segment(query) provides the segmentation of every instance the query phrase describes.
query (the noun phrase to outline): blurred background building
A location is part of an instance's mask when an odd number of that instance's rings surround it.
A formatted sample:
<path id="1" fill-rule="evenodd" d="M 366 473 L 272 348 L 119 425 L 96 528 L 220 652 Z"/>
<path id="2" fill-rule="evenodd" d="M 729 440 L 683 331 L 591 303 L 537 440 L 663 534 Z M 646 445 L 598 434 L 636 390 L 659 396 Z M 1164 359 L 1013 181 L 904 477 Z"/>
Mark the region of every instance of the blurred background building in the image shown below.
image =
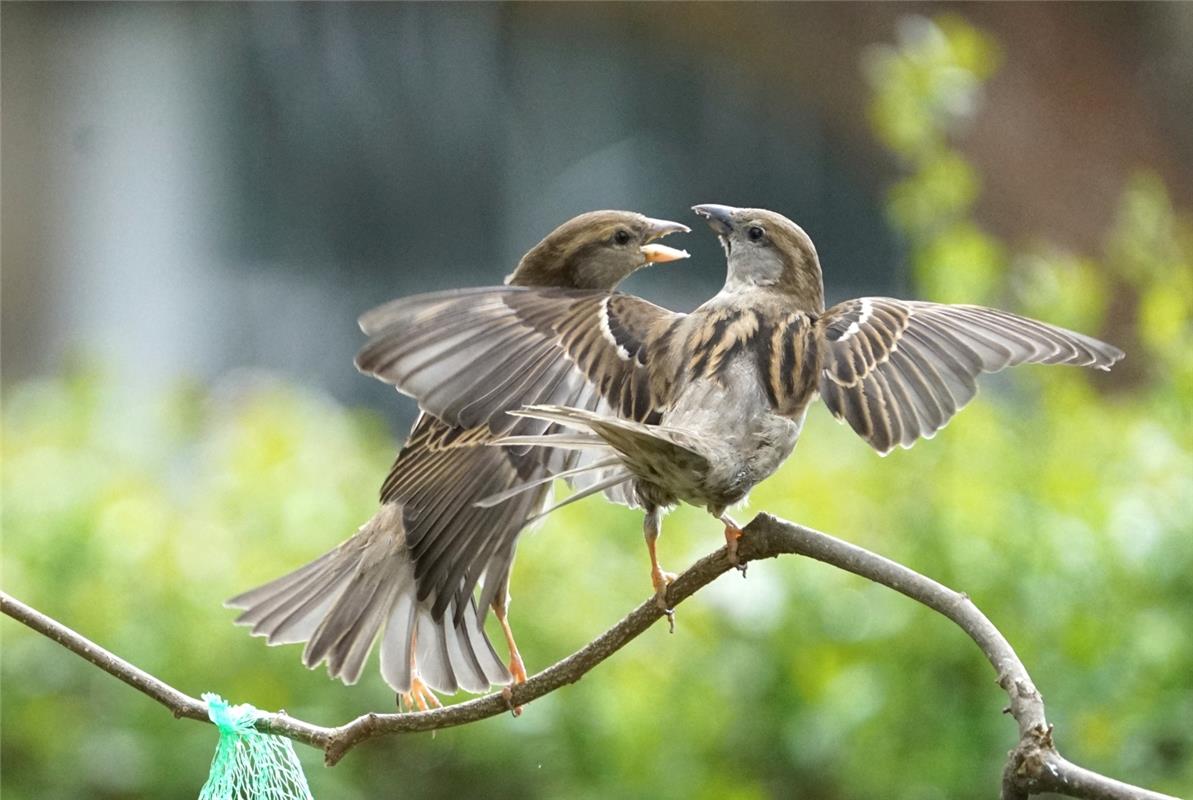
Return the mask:
<path id="1" fill-rule="evenodd" d="M 597 207 L 624 207 L 690 222 L 689 204 L 713 201 L 774 207 L 805 225 L 819 245 L 832 295 L 908 290 L 903 248 L 880 211 L 895 166 L 867 130 L 864 55 L 914 9 L 879 5 L 731 5 L 107 4 L 6 4 L 3 19 L 3 360 L 5 381 L 54 371 L 70 353 L 112 361 L 133 381 L 193 375 L 206 380 L 237 367 L 261 367 L 325 388 L 341 399 L 395 408 L 387 389 L 354 374 L 355 315 L 395 295 L 437 288 L 498 282 L 527 248 L 567 216 Z M 1020 239 L 1042 235 L 1085 252 L 1099 248 L 1128 172 L 1143 163 L 1162 170 L 1177 201 L 1193 198 L 1193 8 L 1185 4 L 966 7 L 1003 45 L 1006 64 L 961 145 L 986 177 L 980 215 L 997 233 Z M 719 248 L 699 229 L 686 242 L 694 261 L 641 274 L 628 287 L 676 308 L 691 308 L 717 289 L 722 275 Z"/>

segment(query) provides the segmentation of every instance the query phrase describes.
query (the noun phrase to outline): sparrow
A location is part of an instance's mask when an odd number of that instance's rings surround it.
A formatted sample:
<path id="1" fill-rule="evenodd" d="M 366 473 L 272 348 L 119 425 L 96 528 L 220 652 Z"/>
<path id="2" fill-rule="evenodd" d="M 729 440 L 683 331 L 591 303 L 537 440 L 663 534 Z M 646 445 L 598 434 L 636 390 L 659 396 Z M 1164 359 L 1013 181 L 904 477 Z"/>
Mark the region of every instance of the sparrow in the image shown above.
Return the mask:
<path id="1" fill-rule="evenodd" d="M 461 299 L 407 300 L 428 310 L 414 314 L 439 334 L 433 339 L 410 327 L 405 347 L 381 368 L 390 382 L 448 421 L 476 424 L 490 414 L 565 426 L 566 432 L 512 430 L 491 444 L 503 447 L 572 449 L 589 454 L 590 461 L 571 470 L 590 469 L 602 477 L 564 502 L 599 491 L 645 511 L 644 534 L 651 563 L 651 580 L 661 607 L 672 576 L 660 567 L 656 549 L 663 512 L 681 502 L 704 508 L 723 523 L 731 560 L 742 529 L 724 513 L 788 458 L 797 443 L 808 407 L 817 398 L 880 454 L 934 435 L 976 394 L 976 376 L 1021 363 L 1070 364 L 1107 370 L 1124 356 L 1117 348 L 1082 334 L 992 308 L 864 296 L 825 308 L 821 266 L 810 236 L 786 217 L 768 210 L 702 204 L 693 208 L 715 232 L 727 256 L 727 279 L 721 291 L 690 314 L 679 314 L 630 295 L 518 288 L 490 290 Z M 596 408 L 560 402 L 555 386 L 568 381 L 585 384 L 602 399 Z M 500 391 L 479 367 L 500 357 L 519 379 Z M 538 485 L 534 480 L 480 501 L 482 507 L 509 502 Z M 489 402 L 462 405 L 460 398 L 481 398 Z"/>
<path id="2" fill-rule="evenodd" d="M 498 449 L 484 446 L 501 434 L 516 429 L 542 430 L 544 426 L 498 415 L 477 424 L 454 424 L 423 410 L 381 488 L 379 510 L 357 533 L 328 553 L 289 574 L 231 599 L 225 605 L 245 609 L 236 621 L 274 644 L 306 642 L 302 662 L 311 669 L 326 661 L 329 674 L 347 684 L 356 683 L 375 640 L 380 638 L 381 674 L 408 709 L 440 705 L 434 693 L 480 692 L 527 676 L 508 621 L 509 581 L 517 540 L 526 520 L 546 503 L 552 487 L 543 482 L 501 506 L 480 507 L 476 503 L 488 495 L 574 467 L 580 455 L 539 447 Z M 580 215 L 561 225 L 525 254 L 505 283 L 512 287 L 528 286 L 606 292 L 644 265 L 686 258 L 688 253 L 655 242 L 670 233 L 689 232 L 688 226 L 624 211 L 596 211 Z M 393 329 L 411 321 L 403 307 L 389 304 L 363 314 L 358 324 L 371 338 L 356 360 L 359 369 L 368 375 L 388 357 Z M 500 661 L 482 628 L 489 606 L 496 612 L 511 656 L 508 669 Z M 572 406 L 596 408 L 592 394 L 578 391 L 555 396 Z M 504 363 L 496 359 L 476 367 L 500 383 Z M 448 345 L 452 332 L 416 325 L 419 332 Z M 483 577 L 479 610 L 472 592 Z M 447 293 L 466 303 L 470 294 Z"/>

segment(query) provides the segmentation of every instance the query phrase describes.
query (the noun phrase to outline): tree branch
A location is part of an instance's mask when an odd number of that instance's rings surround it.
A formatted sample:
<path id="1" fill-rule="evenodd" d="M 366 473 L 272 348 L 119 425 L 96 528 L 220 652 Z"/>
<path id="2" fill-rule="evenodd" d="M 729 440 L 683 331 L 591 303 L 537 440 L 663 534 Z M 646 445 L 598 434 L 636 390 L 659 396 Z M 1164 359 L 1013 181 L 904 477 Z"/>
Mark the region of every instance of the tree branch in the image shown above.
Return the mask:
<path id="1" fill-rule="evenodd" d="M 1009 695 L 1008 711 L 1018 724 L 1019 744 L 1009 753 L 1002 777 L 1002 800 L 1018 800 L 1046 792 L 1091 800 L 1176 800 L 1170 797 L 1117 781 L 1068 762 L 1055 748 L 1042 697 L 1008 641 L 968 597 L 891 560 L 812 529 L 760 513 L 746 528 L 737 550 L 741 563 L 788 554 L 813 558 L 895 590 L 949 618 L 972 638 L 995 670 L 999 686 Z M 530 678 L 525 683 L 463 703 L 419 713 L 369 713 L 336 728 L 310 724 L 281 713 L 265 713 L 256 724 L 258 730 L 287 737 L 323 750 L 327 765 L 334 765 L 351 749 L 365 740 L 388 734 L 430 731 L 470 723 L 506 712 L 514 705 L 524 705 L 580 678 L 666 615 L 651 598 L 584 648 Z M 0 610 L 53 640 L 169 708 L 175 716 L 207 721 L 206 705 L 123 660 L 48 617 L 0 591 Z M 678 577 L 667 591 L 667 602 L 674 607 L 732 567 L 724 548 L 703 558 Z"/>
<path id="2" fill-rule="evenodd" d="M 0 591 L 0 611 L 59 644 L 163 705 L 176 717 L 210 722 L 206 703 L 186 694 L 94 643 L 52 618 L 21 602 L 5 592 Z M 282 713 L 265 714 L 269 731 L 321 749 L 325 747 L 330 730 L 294 719 Z M 265 726 L 258 724 L 259 729 L 266 730 Z"/>

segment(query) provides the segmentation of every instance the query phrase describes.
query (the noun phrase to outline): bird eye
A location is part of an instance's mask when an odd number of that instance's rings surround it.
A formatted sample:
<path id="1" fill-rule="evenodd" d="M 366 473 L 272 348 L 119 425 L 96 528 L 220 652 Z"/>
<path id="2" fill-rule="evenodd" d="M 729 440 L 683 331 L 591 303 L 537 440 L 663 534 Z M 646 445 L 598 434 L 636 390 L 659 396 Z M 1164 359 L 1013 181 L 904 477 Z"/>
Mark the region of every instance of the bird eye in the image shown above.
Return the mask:
<path id="1" fill-rule="evenodd" d="M 747 235 L 750 240 L 756 242 L 762 240 L 765 234 L 764 230 L 758 226 L 752 226 L 747 229 Z"/>
<path id="2" fill-rule="evenodd" d="M 614 242 L 618 245 L 625 245 L 630 241 L 631 235 L 626 229 L 618 229 L 614 235 Z"/>

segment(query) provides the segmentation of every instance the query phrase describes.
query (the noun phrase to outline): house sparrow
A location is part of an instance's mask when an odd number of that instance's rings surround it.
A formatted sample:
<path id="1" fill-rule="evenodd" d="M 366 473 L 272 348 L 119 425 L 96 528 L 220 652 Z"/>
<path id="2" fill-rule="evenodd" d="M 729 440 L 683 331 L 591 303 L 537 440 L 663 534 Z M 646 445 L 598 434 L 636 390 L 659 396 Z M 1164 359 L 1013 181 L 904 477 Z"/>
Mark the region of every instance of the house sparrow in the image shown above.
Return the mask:
<path id="1" fill-rule="evenodd" d="M 291 573 L 227 601 L 227 605 L 245 609 L 236 621 L 274 644 L 306 642 L 302 660 L 310 669 L 327 660 L 329 674 L 351 685 L 358 679 L 373 642 L 381 635 L 381 674 L 409 708 L 439 704 L 433 692 L 480 691 L 527 676 L 507 619 L 509 578 L 517 539 L 527 519 L 546 503 L 551 485 L 542 482 L 504 505 L 481 508 L 475 504 L 486 496 L 576 465 L 578 454 L 546 448 L 491 448 L 483 446 L 511 426 L 504 423 L 449 424 L 423 411 L 382 486 L 380 509 L 356 534 L 325 555 Z M 654 242 L 662 236 L 690 230 L 684 225 L 623 211 L 596 211 L 568 220 L 528 252 L 507 280 L 508 285 L 607 291 L 644 265 L 687 257 L 687 253 Z M 361 330 L 373 337 L 356 361 L 367 374 L 387 358 L 391 327 L 408 321 L 402 308 L 390 303 L 361 316 Z M 501 623 L 510 652 L 509 673 L 500 662 L 483 630 L 484 610 L 491 605 Z M 583 407 L 588 395 L 577 391 L 559 398 Z M 477 366 L 478 371 L 500 375 L 500 359 Z M 418 326 L 419 332 L 446 341 L 452 334 Z M 483 575 L 484 581 L 479 614 L 472 592 Z"/>
<path id="2" fill-rule="evenodd" d="M 719 237 L 729 263 L 725 288 L 689 315 L 678 314 L 625 294 L 520 289 L 490 290 L 466 298 L 404 301 L 427 309 L 420 319 L 439 333 L 434 339 L 411 330 L 407 344 L 383 367 L 388 380 L 446 419 L 476 424 L 490 413 L 568 426 L 568 433 L 511 431 L 493 444 L 509 447 L 539 446 L 587 451 L 601 480 L 563 502 L 597 491 L 620 491 L 624 500 L 646 511 L 644 531 L 651 560 L 651 578 L 661 605 L 671 576 L 660 568 L 655 550 L 663 511 L 681 501 L 705 508 L 723 521 L 732 558 L 740 528 L 724 513 L 791 455 L 809 405 L 817 397 L 881 454 L 935 434 L 976 392 L 975 376 L 1021 363 L 1072 364 L 1107 369 L 1124 355 L 1116 348 L 1086 336 L 995 309 L 874 297 L 849 300 L 825 310 L 820 263 L 811 240 L 799 226 L 773 211 L 704 205 L 694 207 Z M 501 354 L 527 353 L 509 364 L 522 378 L 515 389 L 498 393 L 478 367 Z M 554 387 L 565 381 L 585 382 L 604 402 L 597 409 L 568 407 Z M 511 501 L 523 487 L 512 488 L 482 501 L 483 506 Z M 488 397 L 491 402 L 466 406 L 458 398 Z"/>

